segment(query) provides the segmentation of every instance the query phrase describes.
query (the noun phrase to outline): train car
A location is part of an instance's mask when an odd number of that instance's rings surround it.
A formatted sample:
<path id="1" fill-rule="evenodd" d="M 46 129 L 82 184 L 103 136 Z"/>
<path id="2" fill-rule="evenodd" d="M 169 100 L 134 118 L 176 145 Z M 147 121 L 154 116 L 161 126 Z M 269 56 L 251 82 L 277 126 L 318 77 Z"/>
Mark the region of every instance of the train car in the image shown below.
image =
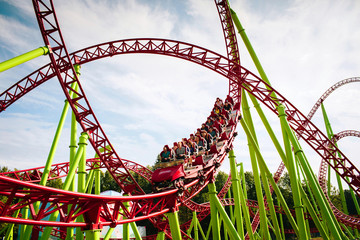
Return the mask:
<path id="1" fill-rule="evenodd" d="M 193 158 L 188 157 L 184 159 L 176 159 L 166 162 L 160 162 L 155 165 L 156 170 L 153 172 L 151 181 L 154 192 L 158 192 L 176 188 L 183 192 L 185 184 L 196 179 L 199 179 L 199 184 L 203 184 L 203 182 L 206 178 L 206 174 L 211 167 L 215 166 L 215 169 L 221 165 L 217 160 L 220 155 L 226 154 L 227 151 L 232 143 L 233 139 L 236 135 L 235 131 L 237 118 L 239 117 L 239 110 L 233 110 L 226 125 L 222 127 L 222 133 L 216 139 L 210 148 L 210 150 L 202 153 L 199 153 Z"/>

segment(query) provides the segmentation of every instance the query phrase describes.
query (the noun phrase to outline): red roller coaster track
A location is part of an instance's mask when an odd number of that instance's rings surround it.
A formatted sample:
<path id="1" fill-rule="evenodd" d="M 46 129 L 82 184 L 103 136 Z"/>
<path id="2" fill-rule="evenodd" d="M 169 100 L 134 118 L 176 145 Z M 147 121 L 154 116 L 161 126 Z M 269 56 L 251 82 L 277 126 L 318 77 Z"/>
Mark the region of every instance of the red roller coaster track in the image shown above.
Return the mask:
<path id="1" fill-rule="evenodd" d="M 98 228 L 104 225 L 114 225 L 158 216 L 178 206 L 201 190 L 196 180 L 188 184 L 186 192 L 183 199 L 176 197 L 176 190 L 155 194 L 145 194 L 128 171 L 133 167 L 128 165 L 128 161 L 121 158 L 116 153 L 92 110 L 73 68 L 73 63 L 82 64 L 102 58 L 123 54 L 139 53 L 164 55 L 178 58 L 193 62 L 210 69 L 229 79 L 229 93 L 239 101 L 239 90 L 244 86 L 246 91 L 253 95 L 273 112 L 278 115 L 277 109 L 279 102 L 285 106 L 288 121 L 293 130 L 305 140 L 349 185 L 360 196 L 360 172 L 332 142 L 307 118 L 279 93 L 269 85 L 240 65 L 236 39 L 230 16 L 228 6 L 221 1 L 216 1 L 226 41 L 228 58 L 207 49 L 179 41 L 159 39 L 131 39 L 115 41 L 97 45 L 77 51 L 69 55 L 65 46 L 56 17 L 52 1 L 48 2 L 33 0 L 36 14 L 45 43 L 51 51 L 50 55 L 51 63 L 26 77 L 0 95 L 0 111 L 4 110 L 22 96 L 56 75 L 83 131 L 89 134 L 91 144 L 99 156 L 102 165 L 106 167 L 123 190 L 133 196 L 126 197 L 107 197 L 69 192 L 41 186 L 6 177 L 0 175 L 0 194 L 9 198 L 1 210 L 0 221 L 47 226 L 80 226 L 88 228 Z M 29 206 L 33 220 L 10 217 L 13 212 L 25 206 Z M 45 221 L 43 218 L 55 211 L 59 211 L 61 216 L 61 223 Z M 225 156 L 225 149 L 230 147 L 234 138 L 230 138 L 223 148 L 218 157 L 221 162 Z M 35 212 L 33 204 L 38 201 L 44 202 L 39 212 Z M 75 223 L 74 219 L 81 214 L 85 216 L 85 223 Z M 144 167 L 136 167 L 138 172 L 142 172 L 144 177 L 149 174 Z M 131 209 L 127 210 L 122 202 L 133 201 Z M 121 209 L 126 220 L 116 220 Z M 77 81 L 80 90 L 76 91 L 70 85 Z M 68 94 L 69 90 L 74 92 L 79 96 L 72 99 Z M 70 213 L 65 212 L 71 204 L 72 208 Z M 17 204 L 9 204 L 15 199 L 19 200 Z M 28 176 L 25 174 L 28 180 L 37 175 Z M 213 177 L 210 173 L 206 183 Z M 335 157 L 335 152 L 339 152 L 339 157 Z M 107 149 L 100 153 L 100 148 Z M 209 171 L 215 172 L 215 167 Z M 46 203 L 51 207 L 45 207 Z M 276 92 L 277 98 L 273 97 Z M 110 149 L 104 148 L 109 145 Z"/>

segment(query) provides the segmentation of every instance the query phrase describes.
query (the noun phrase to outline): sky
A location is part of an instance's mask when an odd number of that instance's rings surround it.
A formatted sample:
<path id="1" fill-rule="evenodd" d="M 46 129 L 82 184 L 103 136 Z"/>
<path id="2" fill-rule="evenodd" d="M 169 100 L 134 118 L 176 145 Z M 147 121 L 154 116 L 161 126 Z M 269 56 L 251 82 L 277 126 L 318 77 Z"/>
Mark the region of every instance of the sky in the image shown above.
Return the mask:
<path id="1" fill-rule="evenodd" d="M 227 80 L 205 68 L 182 60 L 161 56 L 133 54 L 104 59 L 82 65 L 80 78 L 90 105 L 119 156 L 146 165 L 152 165 L 163 146 L 187 137 L 206 120 L 217 97 L 225 98 L 228 90 Z M 359 53 L 360 32 L 358 26 L 360 19 L 360 2 L 356 0 L 304 0 L 300 1 L 278 0 L 269 1 L 229 0 L 231 7 L 237 14 L 258 56 L 273 87 L 289 100 L 306 115 L 322 94 L 335 83 L 347 78 L 360 77 Z M 226 52 L 221 26 L 214 2 L 209 0 L 150 0 L 92 0 L 84 1 L 76 0 L 71 1 L 54 1 L 56 13 L 68 51 L 72 52 L 96 44 L 114 40 L 152 37 L 178 40 L 201 46 L 226 56 Z M 44 166 L 64 103 L 64 95 L 55 77 L 26 95 L 0 114 L 0 166 L 22 169 Z M 0 0 L 0 62 L 6 60 L 44 45 L 35 17 L 31 1 L 17 0 Z M 324 102 L 334 133 L 346 130 L 359 130 L 360 83 L 352 83 L 337 90 Z M 49 62 L 48 56 L 43 56 L 29 62 L 0 73 L 0 93 L 16 82 Z M 275 171 L 280 161 L 252 106 L 252 111 L 263 156 L 271 171 Z M 68 116 L 53 163 L 68 162 L 70 124 Z M 359 139 L 349 137 L 339 142 L 340 149 L 359 167 Z M 234 147 L 238 162 L 243 162 L 246 170 L 251 170 L 246 141 L 241 128 Z M 237 35 L 240 48 L 241 65 L 258 75 L 246 49 Z M 320 157 L 302 143 L 308 159 L 316 174 L 319 168 Z M 268 118 L 277 133 L 281 136 L 277 117 L 266 111 Z M 314 123 L 325 132 L 322 116 L 319 111 L 314 117 Z M 94 151 L 89 147 L 87 153 L 88 158 L 93 157 Z M 228 172 L 230 167 L 225 163 L 221 170 Z"/>

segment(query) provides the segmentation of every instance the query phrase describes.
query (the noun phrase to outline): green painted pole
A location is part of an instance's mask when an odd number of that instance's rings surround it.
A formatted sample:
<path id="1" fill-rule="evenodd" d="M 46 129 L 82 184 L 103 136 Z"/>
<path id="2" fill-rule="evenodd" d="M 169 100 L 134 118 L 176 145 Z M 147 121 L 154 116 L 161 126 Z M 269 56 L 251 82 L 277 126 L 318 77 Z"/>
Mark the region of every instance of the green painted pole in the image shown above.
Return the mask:
<path id="1" fill-rule="evenodd" d="M 294 230 L 297 236 L 299 236 L 299 230 L 297 225 L 293 218 L 285 200 L 282 195 L 280 190 L 272 176 L 272 175 L 265 162 L 261 154 L 259 149 L 255 143 L 255 141 L 249 129 L 246 124 L 246 122 L 242 119 L 240 119 L 240 122 L 247 136 L 251 143 L 256 147 L 254 149 L 259 157 L 258 160 L 260 166 L 261 164 L 266 173 L 268 179 L 274 190 L 274 191 L 278 198 L 288 219 Z"/>
<path id="2" fill-rule="evenodd" d="M 236 239 L 240 240 L 241 239 L 231 221 L 221 203 L 217 197 L 215 193 L 211 198 L 210 200 L 215 206 L 217 211 L 220 215 L 223 221 L 228 233 L 230 234 L 231 239 Z M 208 184 L 209 190 L 209 195 L 211 191 L 216 193 L 216 188 L 214 183 L 210 183 Z M 212 213 L 213 209 L 211 209 L 211 211 Z M 220 234 L 220 231 L 217 232 Z M 213 232 L 214 234 L 214 229 Z"/>
<path id="3" fill-rule="evenodd" d="M 283 217 L 282 215 L 284 214 L 279 213 L 280 225 L 281 232 L 283 240 L 284 238 L 285 240 L 285 233 L 284 228 Z M 279 207 L 281 207 L 281 204 L 278 202 Z"/>
<path id="4" fill-rule="evenodd" d="M 4 238 L 2 239 L 7 240 L 12 240 L 14 235 L 14 225 L 16 224 L 10 223 L 12 224 L 8 224 L 7 227 L 6 233 Z M 13 215 L 13 217 L 17 218 L 19 214 L 21 209 L 17 209 Z"/>
<path id="5" fill-rule="evenodd" d="M 94 174 L 94 170 L 91 170 L 89 173 L 88 177 L 87 175 L 86 184 L 86 188 L 85 186 L 86 193 L 91 194 L 94 181 L 95 177 Z"/>
<path id="6" fill-rule="evenodd" d="M 240 163 L 240 176 L 242 184 L 241 186 L 240 184 L 240 192 L 239 196 L 240 198 L 241 206 L 243 209 L 245 224 L 246 229 L 250 240 L 254 240 L 255 238 L 252 228 L 250 218 L 249 208 L 247 208 L 246 199 L 249 199 L 247 198 L 246 185 L 245 176 L 243 167 L 243 163 Z"/>
<path id="7" fill-rule="evenodd" d="M 158 232 L 156 239 L 157 240 L 165 240 L 165 233 L 163 232 Z"/>
<path id="8" fill-rule="evenodd" d="M 194 238 L 195 240 L 199 240 L 198 231 L 198 227 L 197 220 L 198 222 L 196 211 L 193 211 L 193 215 L 194 227 Z"/>
<path id="9" fill-rule="evenodd" d="M 204 238 L 202 239 L 207 239 L 204 232 L 198 219 L 197 220 L 197 225 L 202 237 Z"/>
<path id="10" fill-rule="evenodd" d="M 285 109 L 283 105 L 279 105 L 277 109 L 278 109 L 281 126 L 282 130 L 284 143 L 287 159 L 287 166 L 288 172 L 290 176 L 290 182 L 292 190 L 295 210 L 297 222 L 299 229 L 299 239 L 308 239 L 309 237 L 307 235 L 304 216 L 304 212 L 299 189 L 298 178 L 296 171 L 295 162 L 294 162 L 292 150 L 289 139 L 287 135 L 286 128 L 287 122 L 286 118 Z"/>
<path id="11" fill-rule="evenodd" d="M 82 156 L 80 160 L 80 161 L 77 173 L 78 177 L 78 192 L 81 193 L 85 193 L 86 191 L 86 148 L 84 148 Z M 77 227 L 76 230 L 76 239 L 79 240 L 83 240 L 84 238 L 82 229 L 79 227 Z M 83 222 L 84 220 L 82 215 L 75 220 L 78 222 Z"/>
<path id="12" fill-rule="evenodd" d="M 179 221 L 178 216 L 178 211 L 174 211 L 176 212 L 171 212 L 166 214 L 168 218 L 170 227 L 171 235 L 173 240 L 180 240 L 182 239 L 181 234 Z"/>
<path id="13" fill-rule="evenodd" d="M 129 225 L 130 224 L 127 223 L 123 224 L 123 240 L 129 240 L 130 238 L 130 234 Z M 129 202 L 124 202 L 124 205 L 126 209 L 128 209 L 130 205 L 129 206 Z M 126 196 L 125 194 L 124 196 Z"/>
<path id="14" fill-rule="evenodd" d="M 247 102 L 246 94 L 245 96 L 244 91 L 243 89 L 242 99 L 241 101 L 243 112 L 243 118 L 248 125 L 248 128 L 254 138 L 253 137 L 254 142 L 251 142 L 248 135 L 248 145 L 251 163 L 253 173 L 256 192 L 257 199 L 259 207 L 260 221 L 260 225 L 261 235 L 264 239 L 268 239 L 269 234 L 269 230 L 267 224 L 267 218 L 262 190 L 260 175 L 259 169 L 254 148 L 257 148 L 257 143 L 254 126 L 253 127 L 253 122 L 251 117 L 250 108 Z"/>
<path id="15" fill-rule="evenodd" d="M 30 238 L 31 230 L 32 230 L 32 226 L 30 225 L 20 225 L 19 228 L 20 237 L 28 236 L 28 238 Z M 22 218 L 24 219 L 28 219 L 29 215 L 29 206 L 25 206 L 27 207 L 22 208 L 21 212 L 22 214 Z M 27 234 L 29 235 L 26 235 Z"/>
<path id="16" fill-rule="evenodd" d="M 88 135 L 87 133 L 82 133 L 79 139 L 79 147 L 74 159 L 73 164 L 70 166 L 68 174 L 63 185 L 63 190 L 69 190 L 70 187 L 74 178 L 79 162 L 82 157 L 83 152 L 86 147 L 87 143 Z M 42 239 L 46 240 L 49 239 L 52 228 L 53 227 L 46 227 L 43 233 L 42 238 Z M 49 221 L 56 221 L 59 212 L 55 212 L 50 216 Z"/>
<path id="17" fill-rule="evenodd" d="M 28 61 L 38 57 L 44 55 L 48 54 L 49 50 L 48 47 L 44 46 L 46 47 L 40 47 L 31 51 L 18 56 L 0 63 L 0 72 L 6 71 L 7 70 L 11 68 L 19 65 Z"/>
<path id="18" fill-rule="evenodd" d="M 260 62 L 248 38 L 244 28 L 243 28 L 237 15 L 232 9 L 230 9 L 232 18 L 235 25 L 251 57 L 262 79 L 269 84 L 271 84 L 270 83 Z"/>
<path id="19" fill-rule="evenodd" d="M 115 226 L 114 228 L 110 227 L 107 232 L 104 238 L 102 239 L 104 240 L 108 240 L 110 239 L 112 234 L 115 229 Z M 119 211 L 119 213 L 116 219 L 119 220 L 121 216 L 121 213 L 123 213 L 123 209 L 120 208 Z"/>
<path id="20" fill-rule="evenodd" d="M 274 226 L 274 232 L 276 236 L 277 239 L 282 239 L 281 236 L 280 229 L 277 218 L 270 189 L 269 187 L 269 183 L 266 175 L 266 171 L 263 166 L 259 164 L 260 175 L 261 177 L 262 178 L 258 179 L 262 181 L 262 185 L 266 196 L 266 199 L 268 206 L 272 223 Z M 250 146 L 250 143 L 253 149 L 258 148 L 258 147 L 255 136 L 253 135 L 249 136 L 248 135 L 248 141 Z M 254 152 L 256 156 L 256 159 L 262 158 L 261 153 L 255 150 Z M 259 200 L 261 199 L 257 198 L 259 203 L 264 201 L 264 199 Z M 253 140 L 249 140 L 250 136 Z M 249 132 L 251 132 L 251 129 L 248 129 Z M 246 113 L 246 111 L 244 111 L 244 116 Z M 243 102 L 247 105 L 246 101 Z M 261 221 L 260 224 L 262 224 Z M 253 132 L 254 134 L 254 129 Z M 254 178 L 255 180 L 255 175 Z M 261 219 L 261 214 L 260 217 Z"/>
<path id="21" fill-rule="evenodd" d="M 70 146 L 69 144 L 70 153 L 69 160 L 70 166 L 72 165 L 75 157 L 77 146 L 77 121 L 74 112 L 72 112 L 70 138 Z M 70 240 L 73 239 L 74 233 L 74 228 L 70 227 L 67 230 L 66 240 Z M 77 64 L 73 66 L 78 77 L 80 76 L 80 65 Z M 69 189 L 71 191 L 75 191 L 75 178 L 74 178 Z M 77 92 L 79 87 L 76 83 L 74 87 L 75 88 L 75 92 Z M 70 205 L 69 205 L 67 210 L 71 211 L 72 206 Z M 74 92 L 73 97 L 74 98 L 78 97 L 76 93 L 75 94 Z M 82 230 L 76 230 L 77 232 Z M 81 168 L 80 166 L 81 164 L 78 166 Z"/>
<path id="22" fill-rule="evenodd" d="M 349 214 L 344 193 L 340 176 L 336 172 L 336 177 L 341 200 L 343 209 L 343 211 L 346 215 L 350 215 Z M 330 122 L 328 117 L 324 106 L 322 102 L 321 105 L 324 121 L 326 127 L 328 139 L 332 139 L 334 134 L 333 133 Z M 328 179 L 328 185 L 329 183 L 328 189 L 329 195 L 330 193 L 330 185 L 331 187 L 330 177 L 331 173 L 330 169 L 328 169 L 329 176 Z M 336 144 L 335 144 L 336 146 L 338 145 Z"/>
<path id="23" fill-rule="evenodd" d="M 191 236 L 191 233 L 195 223 L 194 219 L 194 215 L 192 218 L 192 220 L 188 229 L 187 232 L 188 235 Z"/>
<path id="24" fill-rule="evenodd" d="M 96 195 L 100 195 L 101 189 L 101 170 L 98 168 L 97 168 L 94 170 L 95 174 L 94 172 L 95 178 L 95 193 Z M 102 148 L 100 150 L 101 153 L 105 151 L 104 150 L 106 149 Z M 98 158 L 99 157 L 98 154 L 95 154 L 95 158 Z M 110 149 L 110 146 L 106 146 L 106 148 Z M 98 167 L 99 165 L 100 164 L 95 165 Z"/>
<path id="25" fill-rule="evenodd" d="M 229 208 L 230 216 L 230 218 L 232 221 L 234 225 L 235 223 L 234 210 L 232 205 L 230 205 Z M 232 198 L 231 190 L 230 188 L 228 192 L 227 191 L 228 199 L 230 199 Z"/>
<path id="26" fill-rule="evenodd" d="M 300 191 L 304 204 L 306 207 L 312 219 L 320 233 L 323 239 L 330 239 L 318 216 L 318 215 L 314 209 L 305 192 L 301 187 L 300 190 Z"/>
<path id="27" fill-rule="evenodd" d="M 208 230 L 206 236 L 206 238 L 204 239 L 209 239 L 210 233 L 212 228 L 212 224 L 208 225 Z"/>
<path id="28" fill-rule="evenodd" d="M 298 156 L 300 163 L 312 190 L 322 213 L 323 219 L 326 220 L 332 236 L 335 239 L 344 239 L 345 236 L 340 229 L 334 216 L 324 194 L 322 191 L 318 182 L 316 179 L 315 174 L 313 173 L 304 153 L 303 152 L 298 142 L 289 125 L 285 124 L 286 131 L 294 149 L 295 156 Z"/>
<path id="29" fill-rule="evenodd" d="M 43 172 L 39 185 L 45 186 L 48 179 L 53 161 L 58 145 L 66 118 L 69 108 L 69 104 L 67 100 L 66 99 L 63 108 L 54 137 L 52 143 Z M 23 228 L 25 232 L 20 235 L 25 239 L 30 239 L 30 235 L 32 231 L 33 225 L 29 225 Z M 38 208 L 40 203 L 36 203 L 34 206 L 36 212 Z M 70 92 L 70 97 L 73 98 L 73 94 L 74 93 Z M 73 82 L 72 87 L 76 86 Z"/>
<path id="30" fill-rule="evenodd" d="M 94 230 L 86 230 L 85 233 L 85 239 L 88 240 L 100 240 L 100 237 L 101 229 L 98 229 Z"/>
<path id="31" fill-rule="evenodd" d="M 220 232 L 219 220 L 218 211 L 216 206 L 217 192 L 214 183 L 209 183 L 208 185 L 209 193 L 208 191 L 210 204 L 211 213 L 211 217 L 212 235 L 214 240 L 219 240 L 221 239 Z"/>
<path id="32" fill-rule="evenodd" d="M 237 211 L 233 214 L 238 217 L 236 219 L 237 226 L 237 230 L 242 238 L 244 237 L 243 221 L 242 217 L 243 215 L 241 210 L 240 191 L 240 182 L 239 175 L 237 170 L 235 156 L 234 151 L 232 148 L 229 152 L 228 157 L 230 164 L 231 175 L 232 185 L 232 189 L 234 193 L 234 197 L 233 195 L 235 207 L 234 210 Z"/>
<path id="33" fill-rule="evenodd" d="M 135 222 L 131 222 L 130 225 L 131 228 L 135 236 L 136 240 L 141 240 L 142 238 Z"/>

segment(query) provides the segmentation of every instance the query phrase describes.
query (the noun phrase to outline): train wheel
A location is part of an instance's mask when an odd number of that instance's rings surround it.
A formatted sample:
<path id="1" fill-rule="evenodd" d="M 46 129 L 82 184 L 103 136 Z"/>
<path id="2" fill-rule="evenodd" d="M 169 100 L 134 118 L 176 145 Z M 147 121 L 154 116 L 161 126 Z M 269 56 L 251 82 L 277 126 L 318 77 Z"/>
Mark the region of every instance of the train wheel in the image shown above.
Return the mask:
<path id="1" fill-rule="evenodd" d="M 183 178 L 179 178 L 175 180 L 174 180 L 173 184 L 174 188 L 178 189 L 178 195 L 181 196 L 182 196 L 184 191 L 185 191 L 184 181 Z"/>

